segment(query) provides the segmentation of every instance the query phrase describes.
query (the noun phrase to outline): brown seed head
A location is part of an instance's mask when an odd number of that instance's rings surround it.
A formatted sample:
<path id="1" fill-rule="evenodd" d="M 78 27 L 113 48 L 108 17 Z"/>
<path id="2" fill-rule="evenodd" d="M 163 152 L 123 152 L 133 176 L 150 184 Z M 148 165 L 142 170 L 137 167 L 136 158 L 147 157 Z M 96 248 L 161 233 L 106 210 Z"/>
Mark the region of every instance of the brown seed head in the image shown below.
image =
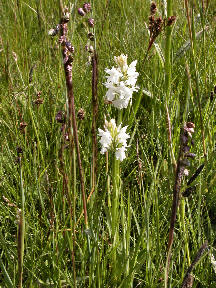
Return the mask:
<path id="1" fill-rule="evenodd" d="M 187 122 L 186 125 L 188 128 L 195 128 L 195 124 L 192 122 Z"/>
<path id="2" fill-rule="evenodd" d="M 43 99 L 41 98 L 37 98 L 34 103 L 37 105 L 39 105 L 43 104 Z"/>
<path id="3" fill-rule="evenodd" d="M 154 16 L 150 15 L 152 16 L 149 16 L 149 23 L 150 25 L 154 23 Z"/>
<path id="4" fill-rule="evenodd" d="M 85 116 L 85 112 L 83 108 L 80 108 L 77 114 L 77 117 L 81 120 L 83 120 Z"/>
<path id="5" fill-rule="evenodd" d="M 175 21 L 176 20 L 176 16 L 172 16 L 168 18 L 167 22 L 167 26 L 171 26 Z"/>
<path id="6" fill-rule="evenodd" d="M 58 111 L 56 115 L 55 120 L 59 123 L 65 123 L 65 115 L 63 111 Z"/>
<path id="7" fill-rule="evenodd" d="M 88 38 L 92 41 L 94 41 L 94 33 L 90 32 L 89 34 L 88 32 Z"/>
<path id="8" fill-rule="evenodd" d="M 163 22 L 162 17 L 158 17 L 156 20 L 156 23 L 159 25 Z"/>
<path id="9" fill-rule="evenodd" d="M 22 147 L 19 146 L 16 148 L 17 152 L 18 155 L 23 153 L 23 151 Z"/>
<path id="10" fill-rule="evenodd" d="M 20 125 L 20 130 L 24 130 L 28 124 L 25 122 L 21 122 Z"/>
<path id="11" fill-rule="evenodd" d="M 156 3 L 154 2 L 152 2 L 150 8 L 151 15 L 155 15 L 155 14 L 157 10 Z"/>

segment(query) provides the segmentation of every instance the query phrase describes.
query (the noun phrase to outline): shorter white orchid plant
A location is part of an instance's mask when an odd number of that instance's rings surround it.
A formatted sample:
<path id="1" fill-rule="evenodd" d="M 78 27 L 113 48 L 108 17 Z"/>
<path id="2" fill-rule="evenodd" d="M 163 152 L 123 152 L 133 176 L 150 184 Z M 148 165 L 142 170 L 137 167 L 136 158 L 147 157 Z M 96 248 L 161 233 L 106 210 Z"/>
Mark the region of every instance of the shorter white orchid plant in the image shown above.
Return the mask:
<path id="1" fill-rule="evenodd" d="M 106 76 L 107 80 L 104 84 L 108 90 L 105 97 L 107 101 L 113 104 L 116 108 L 120 109 L 127 108 L 128 104 L 131 103 L 133 91 L 138 91 L 139 88 L 135 85 L 139 74 L 136 70 L 136 66 L 137 60 L 133 61 L 128 67 L 127 60 L 127 55 L 120 54 L 120 56 L 114 58 L 117 67 L 113 67 L 110 69 L 105 68 L 105 72 L 110 76 Z"/>
<path id="2" fill-rule="evenodd" d="M 99 133 L 100 138 L 101 137 L 100 141 L 99 141 L 102 147 L 101 152 L 103 154 L 109 150 L 115 153 L 115 155 L 116 159 L 121 161 L 125 159 L 126 157 L 125 153 L 127 146 L 127 139 L 131 137 L 126 133 L 127 126 L 123 127 L 121 127 L 121 123 L 118 127 L 115 121 L 116 120 L 112 119 L 109 122 L 105 120 L 104 130 L 100 129 L 101 128 L 98 129 Z"/>

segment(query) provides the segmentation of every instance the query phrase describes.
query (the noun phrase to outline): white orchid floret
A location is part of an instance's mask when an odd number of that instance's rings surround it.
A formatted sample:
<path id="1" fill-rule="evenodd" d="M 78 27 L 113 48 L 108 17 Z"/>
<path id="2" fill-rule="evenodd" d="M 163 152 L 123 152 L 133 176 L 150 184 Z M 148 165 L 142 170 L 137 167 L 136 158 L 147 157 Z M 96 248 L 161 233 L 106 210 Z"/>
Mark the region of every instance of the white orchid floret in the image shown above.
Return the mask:
<path id="1" fill-rule="evenodd" d="M 101 153 L 103 154 L 109 150 L 114 152 L 115 154 L 116 159 L 120 160 L 121 161 L 126 158 L 125 152 L 127 147 L 127 139 L 131 137 L 126 133 L 127 126 L 121 128 L 121 124 L 118 126 L 116 126 L 116 123 L 114 119 L 111 119 L 109 122 L 105 120 L 104 130 L 100 129 L 98 129 L 99 133 L 99 135 L 101 138 L 99 141 L 102 147 L 101 149 Z"/>
<path id="2" fill-rule="evenodd" d="M 108 89 L 106 96 L 107 101 L 112 102 L 113 106 L 120 109 L 124 108 L 128 108 L 127 107 L 132 97 L 132 94 L 134 90 L 135 92 L 134 88 L 131 88 L 127 86 L 122 82 L 116 87 L 111 85 L 107 85 Z"/>
<path id="3" fill-rule="evenodd" d="M 105 77 L 107 78 L 107 82 L 105 83 L 105 87 L 108 84 L 116 84 L 116 86 L 119 82 L 119 80 L 122 76 L 123 78 L 123 74 L 115 68 L 113 66 L 111 69 L 107 69 L 106 67 L 105 72 L 110 75 Z"/>
<path id="4" fill-rule="evenodd" d="M 107 80 L 104 84 L 108 90 L 106 94 L 106 100 L 112 103 L 115 107 L 119 109 L 126 108 L 131 102 L 133 92 L 138 91 L 139 87 L 135 86 L 139 73 L 136 72 L 136 68 L 137 60 L 133 61 L 128 67 L 127 60 L 127 55 L 123 55 L 117 57 L 113 57 L 118 67 L 113 67 L 110 69 L 105 69 L 105 72 L 110 76 L 106 76 Z"/>
<path id="5" fill-rule="evenodd" d="M 128 85 L 135 86 L 137 79 L 137 78 L 139 74 L 140 73 L 136 72 L 136 68 L 137 60 L 133 61 L 129 66 L 127 71 L 127 75 L 128 79 L 126 80 L 126 84 Z M 137 86 L 136 88 L 138 88 Z"/>
<path id="6" fill-rule="evenodd" d="M 114 56 L 114 59 L 115 61 L 122 73 L 126 73 L 126 72 L 128 68 L 127 61 L 127 57 L 129 56 L 122 54 L 119 56 Z"/>

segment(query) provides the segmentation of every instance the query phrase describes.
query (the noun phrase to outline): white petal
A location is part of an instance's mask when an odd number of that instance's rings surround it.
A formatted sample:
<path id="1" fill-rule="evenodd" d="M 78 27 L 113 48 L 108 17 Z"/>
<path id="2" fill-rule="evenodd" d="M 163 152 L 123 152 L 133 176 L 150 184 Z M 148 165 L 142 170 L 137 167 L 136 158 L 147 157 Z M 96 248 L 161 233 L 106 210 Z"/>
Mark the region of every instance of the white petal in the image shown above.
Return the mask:
<path id="1" fill-rule="evenodd" d="M 120 149 L 119 147 L 115 153 L 116 159 L 122 161 L 126 158 L 125 151 L 124 147 L 121 147 Z"/>

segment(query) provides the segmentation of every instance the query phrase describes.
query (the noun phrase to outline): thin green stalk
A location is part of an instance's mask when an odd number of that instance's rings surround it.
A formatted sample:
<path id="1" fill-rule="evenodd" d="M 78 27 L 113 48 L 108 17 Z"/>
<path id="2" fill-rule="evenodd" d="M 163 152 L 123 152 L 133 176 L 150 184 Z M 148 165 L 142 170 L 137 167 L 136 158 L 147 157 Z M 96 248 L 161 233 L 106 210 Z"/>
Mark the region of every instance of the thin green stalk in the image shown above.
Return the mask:
<path id="1" fill-rule="evenodd" d="M 38 132 L 39 129 L 37 129 L 34 119 L 31 107 L 29 105 L 29 111 L 32 123 L 35 133 L 37 141 L 37 143 L 40 153 L 43 166 L 44 167 L 45 167 L 43 154 L 41 146 L 41 144 Z"/>
<path id="2" fill-rule="evenodd" d="M 113 191 L 113 199 L 112 212 L 113 210 L 112 217 L 112 231 L 113 235 L 115 234 L 116 226 L 116 221 L 118 218 L 119 197 L 119 185 L 120 183 L 119 178 L 120 180 L 119 170 L 120 166 L 119 168 L 120 161 L 116 159 L 115 155 L 113 155 L 112 164 L 112 173 Z M 118 112 L 118 116 L 117 125 L 120 125 L 122 121 L 122 118 L 123 114 L 122 110 L 119 110 Z"/>
<path id="3" fill-rule="evenodd" d="M 110 182 L 109 167 L 109 155 L 107 151 L 106 154 L 106 172 L 107 182 L 107 186 L 108 202 L 108 206 L 110 209 L 111 205 L 110 192 Z"/>
<path id="4" fill-rule="evenodd" d="M 22 172 L 21 157 L 19 158 L 20 168 L 20 181 L 21 199 L 21 212 L 19 209 L 19 220 L 18 239 L 18 267 L 19 279 L 19 283 L 18 287 L 20 288 L 24 287 L 22 286 L 23 278 L 23 265 L 24 251 L 24 247 L 25 229 L 25 215 L 24 211 L 25 205 L 25 197 L 23 183 Z"/>
<path id="5" fill-rule="evenodd" d="M 112 234 L 115 235 L 116 227 L 118 216 L 118 210 L 119 202 L 118 204 L 119 198 L 119 160 L 116 159 L 115 155 L 113 155 L 112 168 L 112 177 L 113 187 L 112 204 Z"/>
<path id="6" fill-rule="evenodd" d="M 166 33 L 165 52 L 165 81 L 166 101 L 168 103 L 169 98 L 171 90 L 171 42 L 172 26 L 167 26 L 166 29 Z M 167 3 L 167 17 L 173 16 L 172 15 L 172 0 L 168 0 Z"/>
<path id="7" fill-rule="evenodd" d="M 76 287 L 76 275 L 75 256 L 75 247 L 76 239 L 75 241 L 76 232 L 75 234 L 76 216 L 76 184 L 77 186 L 76 179 L 76 153 L 74 145 L 71 145 L 72 150 L 71 153 L 72 164 L 71 175 L 73 180 L 72 185 L 72 208 L 72 224 L 71 222 L 72 228 L 72 255 L 73 273 L 74 287 Z"/>
<path id="8" fill-rule="evenodd" d="M 142 99 L 143 93 L 141 88 L 137 96 L 136 97 L 135 101 L 132 107 L 132 112 L 131 110 L 130 116 L 128 122 L 128 124 L 129 126 L 133 124 L 134 120 L 138 120 L 136 118 L 136 114 L 140 105 L 140 103 Z M 130 112 L 129 111 L 128 109 L 126 113 Z"/>
<path id="9" fill-rule="evenodd" d="M 92 185 L 94 189 L 96 185 L 97 163 L 97 133 L 96 131 L 97 127 L 96 123 L 97 121 L 98 107 L 97 90 L 98 78 L 97 55 L 95 51 L 92 57 L 92 112 L 93 116 L 92 123 L 92 158 L 93 156 L 92 163 Z"/>
<path id="10" fill-rule="evenodd" d="M 73 200 L 73 218 L 75 223 L 76 217 L 75 213 L 76 209 L 76 197 L 77 193 L 76 188 L 77 184 L 76 177 L 76 152 L 74 146 L 73 149 L 73 196 L 72 194 Z M 75 230 L 75 226 L 74 224 L 74 228 Z"/>
<path id="11" fill-rule="evenodd" d="M 123 119 L 123 111 L 121 110 L 118 111 L 118 116 L 117 125 L 120 125 Z"/>
<path id="12" fill-rule="evenodd" d="M 170 122 L 169 112 L 168 108 L 169 100 L 171 92 L 171 78 L 172 74 L 171 59 L 171 46 L 172 26 L 167 26 L 166 28 L 166 32 L 165 53 L 165 66 L 164 64 L 165 72 L 165 109 L 166 113 L 167 131 L 168 140 L 170 152 L 171 160 L 175 171 L 176 169 L 176 162 L 173 150 L 172 143 L 171 125 Z M 167 3 L 167 17 L 171 17 L 172 15 L 172 0 L 168 0 Z"/>
<path id="13" fill-rule="evenodd" d="M 112 205 L 112 229 L 113 245 L 114 249 L 113 254 L 113 273 L 114 281 L 115 281 L 117 276 L 116 273 L 116 243 L 118 242 L 119 236 L 118 234 L 119 230 L 118 219 L 119 221 L 119 202 L 120 174 L 120 161 L 116 159 L 115 153 L 114 155 L 113 153 L 112 166 L 112 180 L 113 186 Z M 119 110 L 118 115 L 117 125 L 121 125 L 120 124 L 122 120 L 122 110 Z"/>
<path id="14" fill-rule="evenodd" d="M 25 85 L 22 74 L 19 67 L 18 62 L 17 64 L 17 59 L 15 59 L 16 66 L 18 71 L 18 73 L 20 76 L 20 78 L 22 82 L 23 86 Z"/>
<path id="15" fill-rule="evenodd" d="M 189 30 L 189 34 L 191 43 L 192 63 L 194 69 L 195 77 L 196 88 L 196 92 L 198 103 L 198 107 L 200 119 L 200 123 L 201 129 L 202 138 L 203 152 L 205 157 L 207 156 L 205 142 L 204 128 L 203 121 L 201 105 L 201 99 L 199 81 L 200 83 L 199 77 L 199 73 L 197 68 L 195 56 L 196 52 L 196 41 L 194 25 L 193 20 L 191 24 L 190 14 L 189 11 L 188 0 L 185 0 L 185 2 L 187 17 Z M 192 15 L 192 21 L 193 19 L 193 13 Z"/>
<path id="16" fill-rule="evenodd" d="M 1 256 L 0 258 L 0 265 L 2 273 L 4 276 L 5 284 L 6 284 L 8 288 L 14 288 L 14 286 L 10 277 L 2 261 Z"/>
<path id="17" fill-rule="evenodd" d="M 116 159 L 115 154 L 113 155 L 112 168 L 112 180 L 113 186 L 112 205 L 112 226 L 113 250 L 113 255 L 112 259 L 113 265 L 112 270 L 113 268 L 113 273 L 114 283 L 116 280 L 116 276 L 117 278 L 116 271 L 116 244 L 118 240 L 118 224 L 119 212 L 118 214 L 119 206 L 119 160 Z"/>

